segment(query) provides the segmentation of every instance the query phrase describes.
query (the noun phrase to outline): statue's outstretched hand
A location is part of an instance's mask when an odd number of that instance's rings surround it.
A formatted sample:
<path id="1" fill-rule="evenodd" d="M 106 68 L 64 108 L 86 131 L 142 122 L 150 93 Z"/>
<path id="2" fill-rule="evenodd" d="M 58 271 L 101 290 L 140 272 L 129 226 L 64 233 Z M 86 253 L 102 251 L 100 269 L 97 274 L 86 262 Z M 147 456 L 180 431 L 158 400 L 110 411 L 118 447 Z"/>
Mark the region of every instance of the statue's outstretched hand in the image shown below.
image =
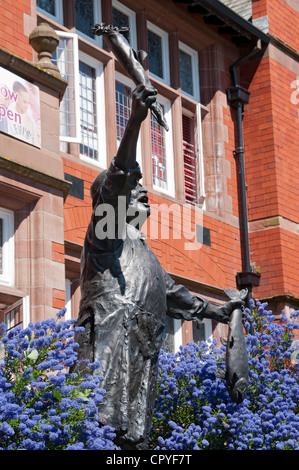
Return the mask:
<path id="1" fill-rule="evenodd" d="M 234 310 L 238 308 L 243 308 L 244 304 L 245 303 L 241 300 L 231 300 L 226 303 L 220 306 L 216 306 L 212 304 L 209 304 L 204 315 L 204 318 L 214 319 L 214 320 L 219 322 L 222 323 L 228 323 L 231 315 Z"/>
<path id="2" fill-rule="evenodd" d="M 148 114 L 148 110 L 151 106 L 156 100 L 157 90 L 153 87 L 142 84 L 137 86 L 133 92 L 132 97 L 132 110 L 131 114 L 132 118 L 137 120 L 141 122 L 145 120 Z"/>

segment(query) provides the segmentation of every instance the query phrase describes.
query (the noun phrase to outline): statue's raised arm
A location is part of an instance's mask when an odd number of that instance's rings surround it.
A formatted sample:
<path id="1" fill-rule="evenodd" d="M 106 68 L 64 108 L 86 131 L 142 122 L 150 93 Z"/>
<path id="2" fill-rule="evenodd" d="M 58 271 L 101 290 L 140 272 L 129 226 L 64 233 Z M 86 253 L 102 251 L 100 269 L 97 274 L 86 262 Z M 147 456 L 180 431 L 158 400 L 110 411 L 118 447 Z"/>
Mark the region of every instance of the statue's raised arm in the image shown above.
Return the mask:
<path id="1" fill-rule="evenodd" d="M 150 80 L 142 64 L 147 54 L 143 51 L 136 52 L 130 45 L 122 33 L 129 30 L 126 28 L 118 28 L 111 25 L 106 26 L 102 23 L 100 24 L 96 24 L 92 31 L 96 35 L 105 35 L 109 43 L 114 54 L 123 68 L 132 79 L 136 85 L 143 85 L 147 87 L 151 86 Z M 169 129 L 166 121 L 163 115 L 163 112 L 161 107 L 156 100 L 151 106 L 151 111 L 157 120 L 157 122 L 167 130 Z"/>

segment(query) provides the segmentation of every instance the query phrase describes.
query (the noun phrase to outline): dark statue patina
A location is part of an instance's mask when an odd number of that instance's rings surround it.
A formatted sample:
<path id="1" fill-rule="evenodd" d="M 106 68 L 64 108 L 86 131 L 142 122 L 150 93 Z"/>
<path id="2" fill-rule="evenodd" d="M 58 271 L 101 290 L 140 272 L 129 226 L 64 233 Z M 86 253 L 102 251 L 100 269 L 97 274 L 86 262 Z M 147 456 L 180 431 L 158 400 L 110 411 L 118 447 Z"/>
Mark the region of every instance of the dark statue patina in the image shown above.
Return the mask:
<path id="1" fill-rule="evenodd" d="M 108 169 L 97 176 L 92 185 L 91 190 L 93 211 L 87 231 L 81 258 L 81 297 L 78 324 L 85 327 L 85 331 L 77 335 L 79 360 L 100 361 L 100 372 L 104 378 L 102 387 L 107 391 L 100 409 L 101 416 L 116 430 L 117 436 L 116 442 L 124 449 L 146 450 L 152 419 L 158 369 L 158 357 L 162 342 L 166 315 L 177 319 L 190 320 L 214 319 L 227 324 L 234 309 L 240 309 L 242 303 L 239 299 L 230 300 L 221 306 L 215 306 L 200 296 L 191 294 L 185 287 L 176 284 L 161 266 L 156 256 L 148 246 L 140 227 L 130 223 L 136 214 L 145 220 L 150 214 L 147 192 L 140 184 L 141 173 L 136 158 L 136 146 L 141 125 L 151 108 L 160 123 L 167 127 L 156 100 L 157 92 L 151 85 L 135 53 L 117 30 L 109 26 L 106 30 L 109 37 L 113 39 L 113 49 L 137 85 L 132 95 L 132 110 L 120 146 Z M 106 213 L 113 214 L 114 232 L 104 236 L 100 228 Z M 98 34 L 106 33 L 102 24 Z"/>
<path id="2" fill-rule="evenodd" d="M 226 346 L 226 371 L 218 371 L 217 376 L 226 380 L 227 387 L 230 397 L 235 403 L 240 404 L 244 399 L 247 391 L 248 383 L 248 362 L 247 349 L 243 329 L 243 311 L 241 306 L 233 310 L 228 323 L 229 327 L 227 340 L 221 338 L 222 344 Z M 240 291 L 236 291 L 232 289 L 223 289 L 229 299 L 245 301 L 248 293 L 247 289 L 243 289 Z"/>

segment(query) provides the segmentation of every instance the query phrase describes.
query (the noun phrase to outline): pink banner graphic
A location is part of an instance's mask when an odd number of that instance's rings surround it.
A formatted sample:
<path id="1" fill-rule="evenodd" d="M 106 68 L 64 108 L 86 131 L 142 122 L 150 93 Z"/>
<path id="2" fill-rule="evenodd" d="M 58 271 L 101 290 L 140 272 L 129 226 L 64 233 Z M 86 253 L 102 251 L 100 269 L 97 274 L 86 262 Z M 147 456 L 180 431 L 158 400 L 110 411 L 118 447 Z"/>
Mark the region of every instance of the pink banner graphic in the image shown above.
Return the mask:
<path id="1" fill-rule="evenodd" d="M 0 131 L 37 147 L 41 147 L 40 101 L 39 90 L 37 86 L 21 78 L 5 69 L 0 66 Z"/>

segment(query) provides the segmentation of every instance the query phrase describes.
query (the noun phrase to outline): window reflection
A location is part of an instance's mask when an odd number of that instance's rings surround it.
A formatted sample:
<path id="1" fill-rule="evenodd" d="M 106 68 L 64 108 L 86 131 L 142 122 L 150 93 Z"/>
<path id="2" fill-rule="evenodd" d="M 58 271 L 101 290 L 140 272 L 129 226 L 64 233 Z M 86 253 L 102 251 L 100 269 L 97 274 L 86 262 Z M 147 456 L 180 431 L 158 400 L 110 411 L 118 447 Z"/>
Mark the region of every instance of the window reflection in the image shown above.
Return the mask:
<path id="1" fill-rule="evenodd" d="M 162 38 L 158 35 L 152 31 L 148 30 L 148 50 L 149 64 L 149 68 L 150 72 L 163 79 L 163 65 L 162 42 Z"/>
<path id="2" fill-rule="evenodd" d="M 94 25 L 94 4 L 93 0 L 75 0 L 75 25 L 76 29 L 88 36 L 94 39 L 94 36 L 91 31 L 91 29 Z"/>

